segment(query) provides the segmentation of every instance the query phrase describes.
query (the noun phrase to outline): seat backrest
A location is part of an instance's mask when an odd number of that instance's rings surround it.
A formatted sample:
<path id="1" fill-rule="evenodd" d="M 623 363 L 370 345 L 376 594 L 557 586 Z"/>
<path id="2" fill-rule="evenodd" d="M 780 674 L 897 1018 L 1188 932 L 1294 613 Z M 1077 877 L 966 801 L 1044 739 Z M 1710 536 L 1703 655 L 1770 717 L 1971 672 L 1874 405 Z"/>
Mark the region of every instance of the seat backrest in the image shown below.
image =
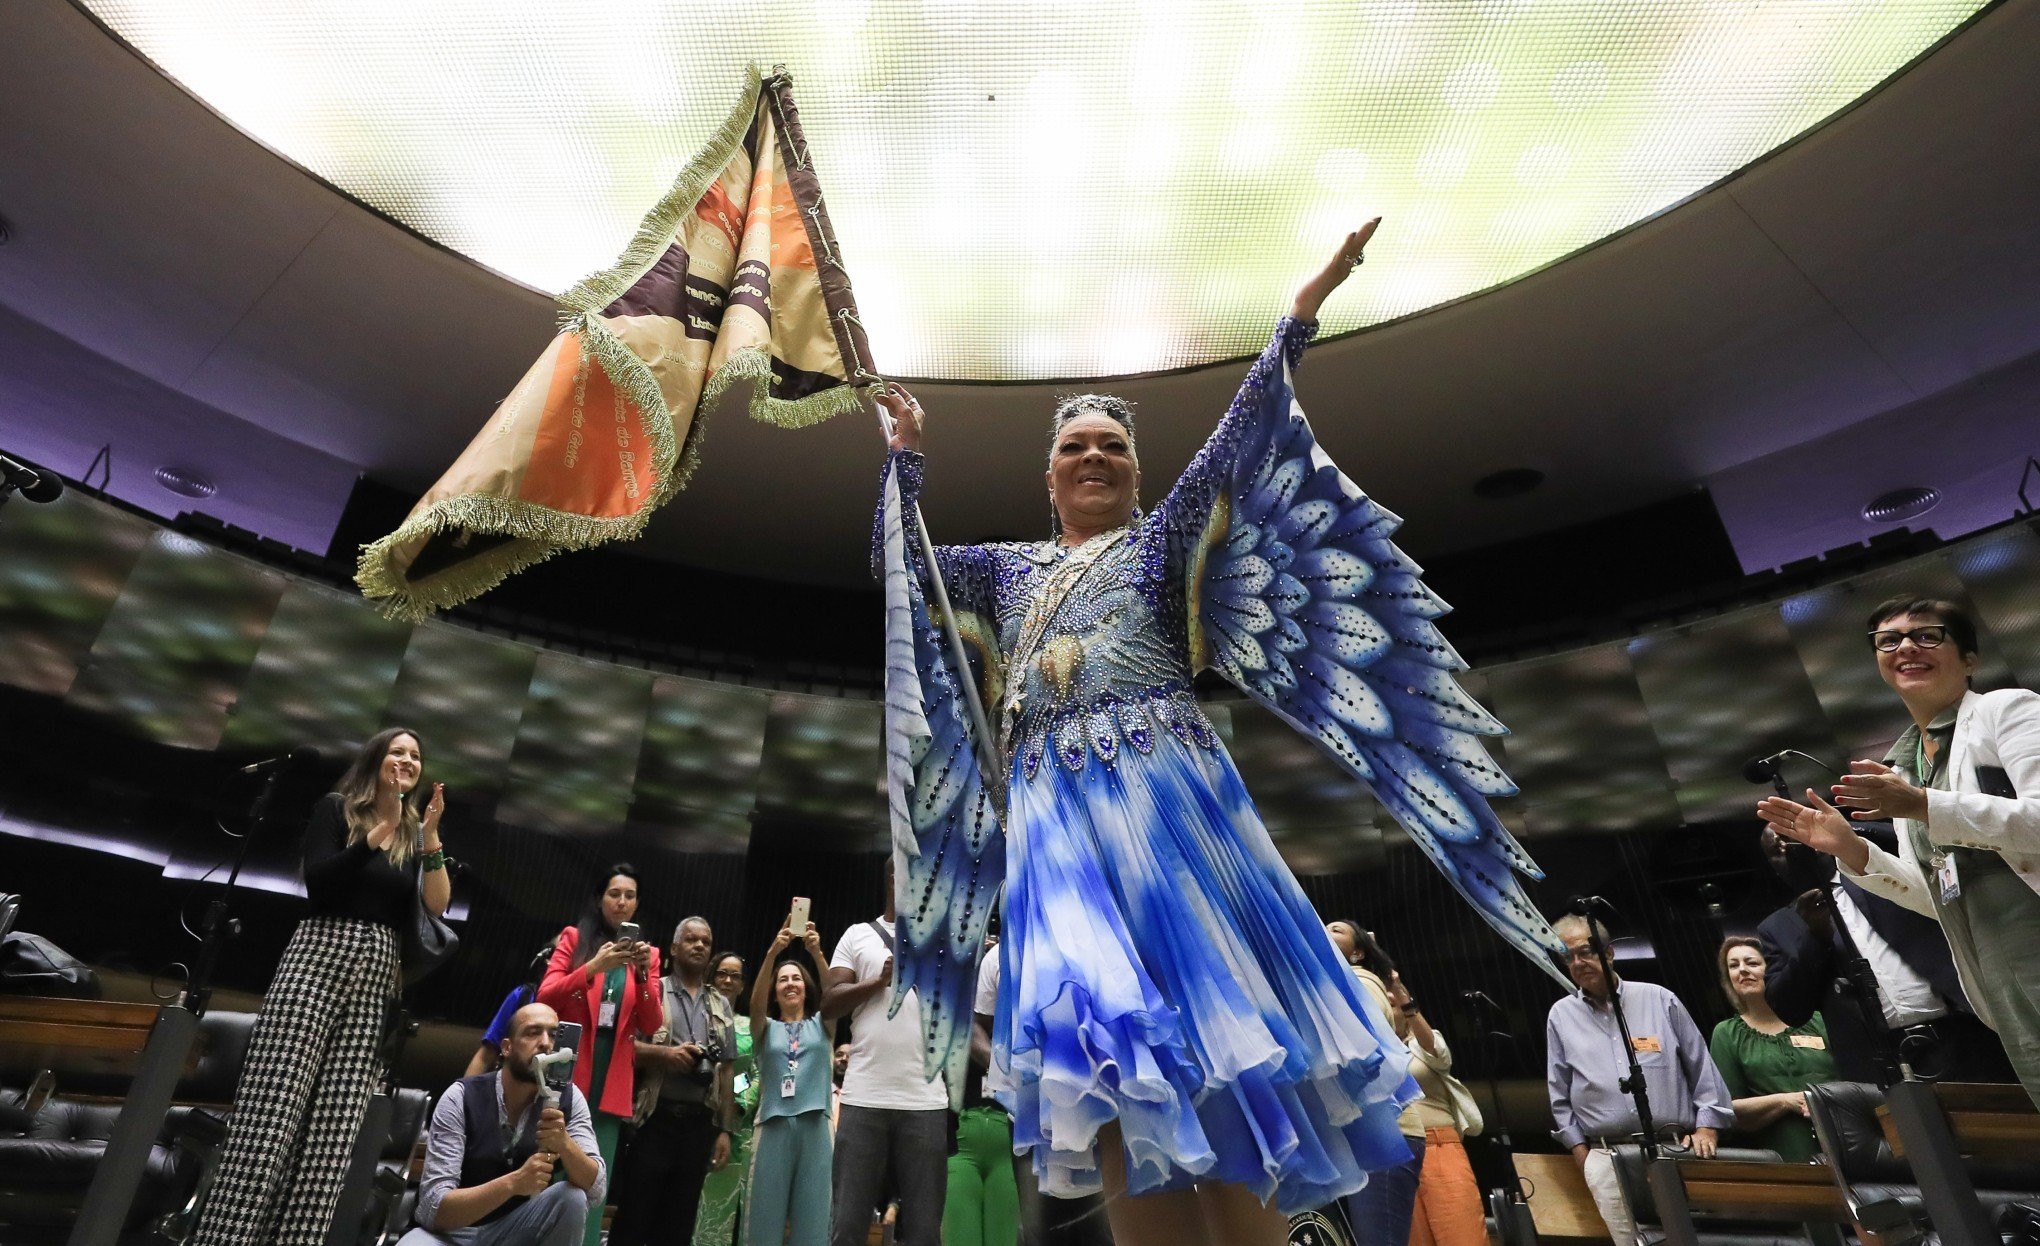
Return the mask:
<path id="1" fill-rule="evenodd" d="M 1885 1100 L 1883 1089 L 1873 1083 L 1831 1082 L 1807 1088 L 1808 1111 L 1828 1161 L 1851 1183 L 1911 1184 L 1914 1179 L 1909 1167 L 1892 1152 L 1875 1111 Z"/>
<path id="2" fill-rule="evenodd" d="M 392 1110 L 390 1134 L 382 1151 L 382 1161 L 407 1164 L 428 1121 L 433 1097 L 423 1089 L 403 1088 L 396 1092 Z"/>
<path id="3" fill-rule="evenodd" d="M 187 1101 L 224 1104 L 233 1102 L 258 1014 L 214 1009 L 207 1012 L 199 1021 L 197 1045 L 201 1054 L 192 1072 L 180 1080 L 176 1097 Z"/>

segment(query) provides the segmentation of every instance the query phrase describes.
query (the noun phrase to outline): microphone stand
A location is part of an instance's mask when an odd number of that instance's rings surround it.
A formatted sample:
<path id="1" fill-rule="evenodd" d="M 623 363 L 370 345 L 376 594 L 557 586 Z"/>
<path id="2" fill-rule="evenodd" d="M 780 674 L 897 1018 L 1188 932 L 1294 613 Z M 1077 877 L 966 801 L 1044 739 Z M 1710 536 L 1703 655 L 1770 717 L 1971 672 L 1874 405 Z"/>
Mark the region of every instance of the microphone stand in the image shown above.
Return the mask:
<path id="1" fill-rule="evenodd" d="M 201 945 L 182 996 L 160 1009 L 68 1242 L 68 1246 L 116 1246 L 199 1032 L 199 1022 L 208 1007 L 220 944 L 239 934 L 240 922 L 228 915 L 231 898 L 252 841 L 268 813 L 284 768 L 270 769 L 250 809 L 247 828 L 239 842 L 223 893 L 209 902 L 201 926 Z"/>
<path id="2" fill-rule="evenodd" d="M 1513 1147 L 1506 1111 L 1499 1092 L 1498 1069 L 1504 1045 L 1514 1042 L 1514 1036 L 1502 1027 L 1503 1017 L 1491 999 L 1477 991 L 1469 991 L 1462 996 L 1476 1014 L 1476 1025 L 1480 1024 L 1479 1014 L 1487 1014 L 1487 1024 L 1481 1027 L 1486 1059 L 1486 1080 L 1495 1117 L 1496 1131 L 1489 1140 L 1498 1148 L 1502 1167 L 1507 1179 L 1507 1188 L 1489 1191 L 1489 1209 L 1496 1223 L 1501 1246 L 1533 1246 L 1538 1240 L 1533 1219 L 1514 1160 Z"/>
<path id="3" fill-rule="evenodd" d="M 1646 1084 L 1634 1040 L 1624 1012 L 1619 981 L 1613 969 L 1609 946 L 1601 936 L 1597 917 L 1590 912 L 1587 916 L 1589 944 L 1596 957 L 1608 987 L 1610 1004 L 1615 1018 L 1627 1061 L 1627 1075 L 1619 1080 L 1618 1089 L 1630 1096 L 1637 1112 L 1642 1136 L 1642 1148 L 1647 1163 L 1659 1159 L 1658 1142 Z"/>
<path id="4" fill-rule="evenodd" d="M 1610 948 L 1601 936 L 1597 910 L 1607 907 L 1604 901 L 1575 898 L 1574 906 L 1587 918 L 1589 944 L 1596 957 L 1609 991 L 1609 998 L 1627 1060 L 1627 1075 L 1619 1080 L 1617 1088 L 1631 1096 L 1639 1119 L 1644 1175 L 1649 1200 L 1655 1204 L 1666 1246 L 1697 1246 L 1697 1236 L 1682 1179 L 1675 1163 L 1660 1150 L 1646 1083 L 1634 1039 L 1625 1015 L 1619 981 L 1613 970 Z"/>

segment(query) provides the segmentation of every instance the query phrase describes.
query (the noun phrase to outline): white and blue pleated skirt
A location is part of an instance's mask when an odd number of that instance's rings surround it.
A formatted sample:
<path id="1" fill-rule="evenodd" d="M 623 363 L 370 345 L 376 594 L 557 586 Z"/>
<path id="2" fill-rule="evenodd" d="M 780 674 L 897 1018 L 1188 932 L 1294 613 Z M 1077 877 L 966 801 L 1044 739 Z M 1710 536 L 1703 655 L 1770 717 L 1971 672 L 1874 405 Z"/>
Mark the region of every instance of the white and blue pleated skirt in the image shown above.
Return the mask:
<path id="1" fill-rule="evenodd" d="M 1098 1134 L 1116 1120 L 1126 1158 L 1128 1192 L 1141 1194 L 1215 1181 L 1241 1184 L 1286 1213 L 1322 1206 L 1365 1185 L 1367 1175 L 1411 1158 L 1396 1122 L 1402 1106 L 1417 1095 L 1406 1050 L 1331 945 L 1322 923 L 1275 849 L 1222 745 L 1205 749 L 1158 730 L 1151 753 L 1123 747 L 1109 764 L 1093 754 L 1074 772 L 1048 754 L 1031 779 L 1016 770 L 1010 790 L 1008 862 L 994 1052 L 996 1096 L 1013 1115 L 1015 1150 L 1030 1151 L 1042 1190 L 1062 1197 L 1099 1190 Z"/>

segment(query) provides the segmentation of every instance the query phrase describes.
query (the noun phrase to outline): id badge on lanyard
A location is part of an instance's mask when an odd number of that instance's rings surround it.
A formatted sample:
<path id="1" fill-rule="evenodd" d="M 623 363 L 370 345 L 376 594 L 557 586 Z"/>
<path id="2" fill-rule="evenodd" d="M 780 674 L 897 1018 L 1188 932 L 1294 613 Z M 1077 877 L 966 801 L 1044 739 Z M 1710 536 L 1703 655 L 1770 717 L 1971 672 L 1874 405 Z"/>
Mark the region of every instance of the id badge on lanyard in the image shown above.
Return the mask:
<path id="1" fill-rule="evenodd" d="M 1944 907 L 1954 904 L 1961 896 L 1961 884 L 1957 863 L 1952 853 L 1933 847 L 1929 841 L 1930 854 L 1928 863 L 1934 871 L 1940 903 Z M 1906 776 L 1924 787 L 1930 774 L 1924 748 L 1924 733 L 1916 742 L 1916 776 Z"/>
<path id="2" fill-rule="evenodd" d="M 790 1027 L 787 1044 L 787 1071 L 782 1079 L 780 1087 L 780 1098 L 789 1099 L 794 1098 L 796 1091 L 796 1070 L 801 1052 L 800 1031 L 799 1027 Z"/>

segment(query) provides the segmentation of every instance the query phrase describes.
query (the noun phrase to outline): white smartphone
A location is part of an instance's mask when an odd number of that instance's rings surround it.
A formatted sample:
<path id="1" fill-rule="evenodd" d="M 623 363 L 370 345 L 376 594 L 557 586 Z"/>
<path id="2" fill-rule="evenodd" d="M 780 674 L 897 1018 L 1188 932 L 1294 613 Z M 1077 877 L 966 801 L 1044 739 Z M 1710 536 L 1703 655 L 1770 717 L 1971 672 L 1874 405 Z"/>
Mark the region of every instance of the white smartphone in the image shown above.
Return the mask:
<path id="1" fill-rule="evenodd" d="M 803 937 L 810 918 L 810 899 L 806 897 L 793 897 L 787 927 L 797 941 Z"/>

